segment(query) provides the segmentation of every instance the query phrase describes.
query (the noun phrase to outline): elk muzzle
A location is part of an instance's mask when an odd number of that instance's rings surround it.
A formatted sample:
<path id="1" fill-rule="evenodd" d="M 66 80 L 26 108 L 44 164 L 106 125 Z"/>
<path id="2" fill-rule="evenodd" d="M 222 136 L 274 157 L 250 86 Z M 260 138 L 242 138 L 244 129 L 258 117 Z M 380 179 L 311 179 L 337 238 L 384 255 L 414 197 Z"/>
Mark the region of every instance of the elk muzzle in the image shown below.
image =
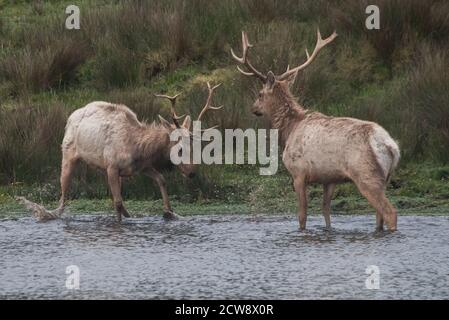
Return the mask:
<path id="1" fill-rule="evenodd" d="M 258 106 L 254 106 L 251 108 L 251 112 L 255 115 L 258 116 L 258 117 L 263 115 L 261 111 L 260 113 L 260 108 Z"/>

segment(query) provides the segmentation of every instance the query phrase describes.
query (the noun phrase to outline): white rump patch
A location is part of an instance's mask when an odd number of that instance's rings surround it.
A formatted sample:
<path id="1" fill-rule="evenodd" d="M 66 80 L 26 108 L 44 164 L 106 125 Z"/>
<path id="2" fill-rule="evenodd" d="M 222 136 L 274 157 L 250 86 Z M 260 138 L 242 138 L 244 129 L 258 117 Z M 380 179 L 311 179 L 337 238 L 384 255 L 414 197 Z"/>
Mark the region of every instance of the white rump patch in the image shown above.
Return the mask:
<path id="1" fill-rule="evenodd" d="M 370 138 L 370 144 L 375 155 L 378 163 L 382 169 L 386 179 L 390 175 L 398 164 L 400 155 L 399 148 L 397 144 L 390 136 L 386 130 L 379 126 L 375 126 L 374 131 Z"/>

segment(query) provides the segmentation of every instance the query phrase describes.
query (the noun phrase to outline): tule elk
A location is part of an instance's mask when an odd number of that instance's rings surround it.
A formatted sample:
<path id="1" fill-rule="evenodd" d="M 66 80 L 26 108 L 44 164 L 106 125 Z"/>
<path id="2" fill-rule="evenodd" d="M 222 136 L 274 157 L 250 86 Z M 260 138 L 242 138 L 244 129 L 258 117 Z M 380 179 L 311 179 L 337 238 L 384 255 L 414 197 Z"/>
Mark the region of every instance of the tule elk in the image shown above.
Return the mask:
<path id="1" fill-rule="evenodd" d="M 376 210 L 377 229 L 382 231 L 385 222 L 389 230 L 397 230 L 397 213 L 385 195 L 386 186 L 399 161 L 400 152 L 397 144 L 381 126 L 375 123 L 347 117 L 333 117 L 306 109 L 298 103 L 290 92 L 290 88 L 299 72 L 309 66 L 322 48 L 333 41 L 337 36 L 336 31 L 329 37 L 323 40 L 318 29 L 316 46 L 311 56 L 306 49 L 307 59 L 303 64 L 292 69 L 288 67 L 285 73 L 277 75 L 270 71 L 266 74 L 261 73 L 253 66 L 248 58 L 248 51 L 251 46 L 246 33 L 242 31 L 242 57 L 238 57 L 231 48 L 232 58 L 247 69 L 237 68 L 243 75 L 256 77 L 262 81 L 263 87 L 251 109 L 253 115 L 266 117 L 273 129 L 278 129 L 281 148 L 283 149 L 282 160 L 293 178 L 294 188 L 299 200 L 299 221 L 300 229 L 305 229 L 307 217 L 307 184 L 318 183 L 323 185 L 324 193 L 322 209 L 326 224 L 326 228 L 330 228 L 330 203 L 336 184 L 351 181 L 356 184 L 360 192 Z"/>
<path id="2" fill-rule="evenodd" d="M 166 183 L 161 171 L 165 169 L 171 169 L 175 166 L 170 159 L 170 152 L 173 147 L 178 144 L 178 151 L 183 152 L 184 144 L 194 138 L 190 132 L 191 120 L 188 115 L 184 120 L 181 126 L 178 121 L 183 117 L 178 117 L 175 112 L 176 96 L 156 95 L 158 97 L 170 99 L 171 105 L 172 124 L 159 115 L 160 123 L 147 124 L 139 121 L 134 113 L 127 106 L 99 101 L 93 102 L 73 112 L 68 119 L 62 144 L 62 161 L 60 181 L 61 187 L 61 196 L 58 208 L 52 211 L 48 211 L 40 205 L 32 203 L 24 198 L 19 198 L 34 214 L 41 221 L 53 219 L 60 217 L 64 210 L 65 202 L 72 174 L 77 165 L 81 160 L 92 166 L 105 170 L 118 220 L 121 221 L 122 217 L 130 217 L 124 206 L 121 194 L 121 183 L 122 177 L 128 177 L 140 172 L 152 178 L 158 185 L 163 198 L 164 218 L 176 220 L 177 216 L 172 210 L 166 188 Z M 208 96 L 207 101 L 198 118 L 198 122 L 206 111 L 220 109 L 211 106 L 212 97 L 215 89 L 220 85 L 212 87 L 208 84 Z M 176 164 L 183 176 L 193 178 L 196 165 L 189 163 Z M 170 135 L 175 129 L 179 129 L 182 134 L 178 141 L 171 141 Z"/>

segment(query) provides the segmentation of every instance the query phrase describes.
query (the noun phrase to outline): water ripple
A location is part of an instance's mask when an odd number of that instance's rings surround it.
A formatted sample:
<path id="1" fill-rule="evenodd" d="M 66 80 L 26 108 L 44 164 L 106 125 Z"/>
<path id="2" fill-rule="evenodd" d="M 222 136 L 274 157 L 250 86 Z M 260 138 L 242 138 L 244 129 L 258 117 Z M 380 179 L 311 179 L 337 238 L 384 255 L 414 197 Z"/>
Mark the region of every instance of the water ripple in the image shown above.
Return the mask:
<path id="1" fill-rule="evenodd" d="M 301 299 L 310 298 L 327 299 L 331 298 L 400 299 L 447 299 L 449 295 L 449 217 L 402 216 L 399 220 L 399 232 L 373 232 L 374 216 L 333 216 L 333 228 L 329 230 L 323 228 L 322 216 L 309 216 L 308 231 L 298 231 L 296 218 L 291 216 L 270 216 L 214 215 L 185 217 L 180 221 L 166 222 L 160 217 L 143 217 L 126 219 L 121 225 L 110 215 L 83 215 L 40 224 L 29 218 L 0 221 L 0 297 L 6 298 L 121 299 L 206 298 L 241 299 Z M 80 290 L 65 289 L 66 267 L 73 264 L 80 266 Z M 380 290 L 368 290 L 365 286 L 367 265 L 377 265 L 380 269 Z"/>

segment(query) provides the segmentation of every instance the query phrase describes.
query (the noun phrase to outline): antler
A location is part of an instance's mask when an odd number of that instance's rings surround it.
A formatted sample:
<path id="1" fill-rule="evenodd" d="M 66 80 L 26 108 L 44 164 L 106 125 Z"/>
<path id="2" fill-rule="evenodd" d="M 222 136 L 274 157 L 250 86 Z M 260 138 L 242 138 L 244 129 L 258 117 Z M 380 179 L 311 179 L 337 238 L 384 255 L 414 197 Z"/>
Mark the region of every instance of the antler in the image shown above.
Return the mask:
<path id="1" fill-rule="evenodd" d="M 240 63 L 246 66 L 250 71 L 251 72 L 246 72 L 242 70 L 238 65 L 237 69 L 243 74 L 247 76 L 255 76 L 262 80 L 264 83 L 267 79 L 266 75 L 263 74 L 257 70 L 255 68 L 250 62 L 247 56 L 249 48 L 253 47 L 251 46 L 253 45 L 249 44 L 248 37 L 245 31 L 242 31 L 242 56 L 240 59 L 234 52 L 232 48 L 231 50 L 231 54 L 234 59 L 235 60 Z"/>
<path id="2" fill-rule="evenodd" d="M 222 106 L 216 107 L 211 106 L 212 101 L 212 97 L 215 89 L 217 89 L 220 85 L 221 87 L 221 83 L 216 85 L 212 87 L 211 86 L 209 82 L 207 82 L 208 91 L 208 95 L 205 106 L 204 106 L 197 119 L 197 121 L 200 121 L 202 117 L 208 109 L 209 110 L 218 110 L 223 108 L 223 104 Z M 213 127 L 208 129 L 212 129 L 218 127 L 216 126 Z"/>
<path id="3" fill-rule="evenodd" d="M 328 44 L 332 42 L 337 36 L 337 34 L 335 30 L 332 34 L 332 35 L 327 38 L 323 40 L 319 29 L 317 29 L 317 42 L 314 50 L 312 54 L 313 55 L 310 55 L 307 49 L 306 47 L 306 49 L 307 61 L 301 65 L 295 68 L 291 69 L 287 66 L 287 71 L 285 72 L 281 75 L 276 77 L 278 81 L 279 80 L 283 80 L 290 75 L 306 68 L 316 57 L 320 50 Z"/>
<path id="4" fill-rule="evenodd" d="M 164 98 L 170 100 L 171 104 L 171 110 L 172 118 L 173 122 L 177 128 L 181 128 L 180 127 L 178 120 L 179 120 L 186 116 L 185 115 L 179 116 L 176 115 L 175 108 L 176 101 L 177 97 L 181 94 L 174 95 L 176 96 L 171 96 L 159 94 L 155 94 L 155 97 Z"/>
<path id="5" fill-rule="evenodd" d="M 207 82 L 208 91 L 208 95 L 205 106 L 204 106 L 197 119 L 197 121 L 200 121 L 202 117 L 207 110 L 218 110 L 222 108 L 223 108 L 223 106 L 215 107 L 211 107 L 212 97 L 214 90 L 220 86 L 221 86 L 221 83 L 212 87 L 211 86 L 209 82 Z"/>

